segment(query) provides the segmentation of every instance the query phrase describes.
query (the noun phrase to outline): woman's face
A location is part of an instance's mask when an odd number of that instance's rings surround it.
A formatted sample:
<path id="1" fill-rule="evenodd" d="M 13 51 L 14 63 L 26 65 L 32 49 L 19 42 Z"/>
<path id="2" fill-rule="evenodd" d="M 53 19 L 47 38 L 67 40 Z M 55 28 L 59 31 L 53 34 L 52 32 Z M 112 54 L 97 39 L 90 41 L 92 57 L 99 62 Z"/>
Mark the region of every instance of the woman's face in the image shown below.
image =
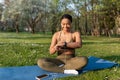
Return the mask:
<path id="1" fill-rule="evenodd" d="M 61 27 L 63 31 L 70 31 L 71 25 L 71 21 L 69 19 L 65 18 L 61 20 Z"/>

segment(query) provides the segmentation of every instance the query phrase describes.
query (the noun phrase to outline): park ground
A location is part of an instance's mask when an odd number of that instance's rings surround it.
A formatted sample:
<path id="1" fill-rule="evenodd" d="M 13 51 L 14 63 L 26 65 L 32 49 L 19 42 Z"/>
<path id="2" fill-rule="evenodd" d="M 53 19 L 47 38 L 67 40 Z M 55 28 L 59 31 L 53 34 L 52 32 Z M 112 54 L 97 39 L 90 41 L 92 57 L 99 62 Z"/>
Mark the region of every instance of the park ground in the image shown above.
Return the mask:
<path id="1" fill-rule="evenodd" d="M 14 66 L 37 65 L 36 63 L 38 58 L 45 57 L 56 57 L 56 55 L 50 55 L 49 52 L 49 47 L 51 40 L 52 35 L 50 34 L 44 34 L 38 33 L 34 34 L 28 33 L 21 33 L 15 34 L 17 33 L 6 33 L 0 32 L 0 67 L 10 67 Z M 83 44 L 82 48 L 76 50 L 76 54 L 79 56 L 93 56 L 101 58 L 108 60 L 113 61 L 120 64 L 120 38 L 118 37 L 102 37 L 104 36 L 99 37 L 87 36 L 82 36 L 82 40 Z M 78 76 L 67 77 L 59 79 L 60 80 L 120 80 L 120 68 L 116 67 L 111 68 L 102 70 L 94 71 L 90 71 L 86 73 L 82 74 Z"/>

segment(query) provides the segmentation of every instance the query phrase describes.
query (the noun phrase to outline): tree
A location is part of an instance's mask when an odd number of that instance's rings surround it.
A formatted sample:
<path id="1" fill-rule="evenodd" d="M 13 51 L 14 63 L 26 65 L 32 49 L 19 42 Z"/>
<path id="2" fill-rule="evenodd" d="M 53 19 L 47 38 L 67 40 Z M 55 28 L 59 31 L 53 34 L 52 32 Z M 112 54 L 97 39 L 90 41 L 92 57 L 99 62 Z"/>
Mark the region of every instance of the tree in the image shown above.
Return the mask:
<path id="1" fill-rule="evenodd" d="M 104 31 L 105 35 L 110 37 L 111 35 L 111 29 L 112 31 L 115 27 L 115 22 L 117 18 L 120 14 L 120 8 L 119 4 L 120 6 L 120 1 L 118 0 L 107 0 L 100 2 L 102 3 L 101 12 L 102 12 L 101 16 L 104 16 L 103 20 L 104 20 L 103 24 L 104 28 Z"/>
<path id="2" fill-rule="evenodd" d="M 31 30 L 32 33 L 35 33 L 35 29 L 36 25 L 40 22 L 38 21 L 41 21 L 41 19 L 44 13 L 44 5 L 43 1 L 39 0 L 25 0 L 27 1 L 23 0 L 22 2 L 21 9 L 22 13 L 21 14 L 21 18 L 24 19 L 24 20 L 27 25 Z"/>
<path id="3" fill-rule="evenodd" d="M 7 26 L 9 27 L 7 28 L 12 27 L 10 28 L 14 27 L 16 29 L 16 33 L 20 32 L 19 31 L 19 25 L 20 13 L 20 9 L 21 1 L 23 0 L 17 0 L 19 1 L 15 0 L 16 1 L 12 0 L 6 0 L 5 3 L 5 8 L 3 13 L 2 20 L 5 24 Z"/>
<path id="4" fill-rule="evenodd" d="M 3 22 L 1 21 L 3 10 L 3 4 L 0 3 L 0 30 L 4 29 L 3 28 Z"/>
<path id="5" fill-rule="evenodd" d="M 52 33 L 52 34 L 57 31 L 55 30 L 60 30 L 60 18 L 62 14 L 68 13 L 72 15 L 73 17 L 73 29 L 80 31 L 81 33 L 86 35 L 91 34 L 94 36 L 98 36 L 102 34 L 108 36 L 110 36 L 111 30 L 112 30 L 116 27 L 114 26 L 118 26 L 119 19 L 118 19 L 120 15 L 120 9 L 119 4 L 120 6 L 120 1 L 118 0 L 6 0 L 6 4 L 3 12 L 2 13 L 2 19 L 6 26 L 6 28 L 11 28 L 16 30 L 16 32 L 19 32 L 19 29 L 23 29 L 22 30 L 26 29 L 34 33 L 37 31 L 41 31 L 45 33 L 47 31 L 51 31 Z M 116 24 L 115 22 L 116 20 Z"/>
<path id="6" fill-rule="evenodd" d="M 92 36 L 99 36 L 100 35 L 100 31 L 99 20 L 99 9 L 98 11 L 100 3 L 99 0 L 91 0 L 90 2 L 91 8 L 90 12 L 91 20 L 90 19 L 91 23 L 92 28 L 91 26 L 91 32 Z"/>
<path id="7" fill-rule="evenodd" d="M 43 12 L 44 8 L 43 5 L 44 5 L 42 1 L 40 0 L 41 1 L 37 0 L 10 0 L 9 4 L 6 5 L 3 15 L 4 19 L 2 20 L 7 21 L 11 20 L 14 21 L 10 24 L 14 24 L 11 26 L 15 27 L 17 34 L 19 31 L 19 27 L 21 24 L 22 23 L 23 23 L 28 26 L 29 26 L 29 29 L 30 27 L 32 33 L 35 33 L 35 30 L 34 30 L 36 26 L 39 22 L 41 18 L 42 14 L 44 14 Z"/>

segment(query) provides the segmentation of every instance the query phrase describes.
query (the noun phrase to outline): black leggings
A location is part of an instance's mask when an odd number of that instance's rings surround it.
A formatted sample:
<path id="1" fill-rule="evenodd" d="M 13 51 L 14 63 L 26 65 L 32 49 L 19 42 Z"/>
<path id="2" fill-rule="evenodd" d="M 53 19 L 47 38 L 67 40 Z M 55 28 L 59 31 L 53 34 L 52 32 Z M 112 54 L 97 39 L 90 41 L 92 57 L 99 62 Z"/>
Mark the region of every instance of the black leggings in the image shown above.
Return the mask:
<path id="1" fill-rule="evenodd" d="M 63 73 L 65 69 L 66 70 L 71 70 L 69 69 L 74 70 L 72 69 L 76 70 L 79 70 L 84 67 L 87 63 L 87 59 L 88 61 L 87 57 L 82 56 L 76 57 L 74 57 L 70 55 L 59 55 L 56 59 L 54 58 L 43 58 L 39 59 L 37 63 L 39 67 L 40 67 L 45 70 L 53 72 Z"/>

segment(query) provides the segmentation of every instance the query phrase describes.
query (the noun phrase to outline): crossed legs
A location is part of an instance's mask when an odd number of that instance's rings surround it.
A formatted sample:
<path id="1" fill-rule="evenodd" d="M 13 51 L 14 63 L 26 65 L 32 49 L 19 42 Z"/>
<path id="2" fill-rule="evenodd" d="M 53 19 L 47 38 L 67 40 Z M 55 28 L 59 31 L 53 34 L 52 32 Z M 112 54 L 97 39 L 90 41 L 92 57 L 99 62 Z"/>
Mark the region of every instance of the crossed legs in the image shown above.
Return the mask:
<path id="1" fill-rule="evenodd" d="M 43 58 L 39 59 L 37 63 L 39 67 L 40 67 L 45 70 L 53 72 L 64 73 L 64 70 L 79 70 L 84 67 L 87 63 L 87 59 L 88 61 L 87 57 L 79 56 L 81 57 L 75 57 L 68 59 L 59 59 L 47 58 Z"/>

